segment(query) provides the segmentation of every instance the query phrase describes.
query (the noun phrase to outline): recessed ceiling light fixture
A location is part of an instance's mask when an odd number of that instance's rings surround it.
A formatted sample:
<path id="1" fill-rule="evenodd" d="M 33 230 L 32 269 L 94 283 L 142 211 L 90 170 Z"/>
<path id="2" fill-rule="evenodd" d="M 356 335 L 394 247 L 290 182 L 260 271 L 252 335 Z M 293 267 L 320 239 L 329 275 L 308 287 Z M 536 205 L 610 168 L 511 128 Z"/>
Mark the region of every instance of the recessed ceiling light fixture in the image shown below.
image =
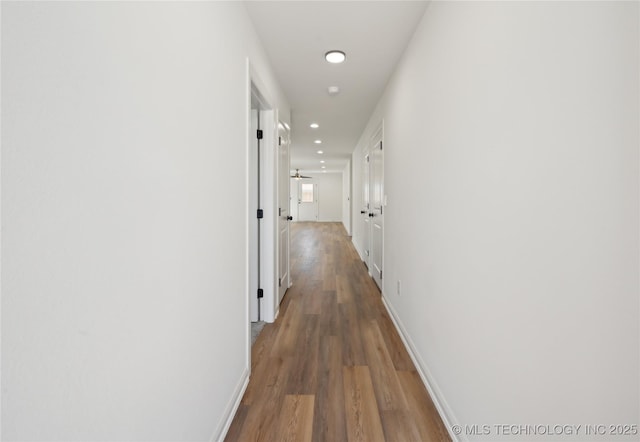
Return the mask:
<path id="1" fill-rule="evenodd" d="M 340 92 L 340 88 L 337 86 L 329 86 L 328 89 L 328 94 L 332 96 L 335 95 L 336 95 Z"/>
<path id="2" fill-rule="evenodd" d="M 324 160 L 320 160 L 320 163 L 325 163 L 325 161 Z"/>
<path id="3" fill-rule="evenodd" d="M 325 169 L 327 167 L 325 166 L 321 166 L 322 169 Z"/>
<path id="4" fill-rule="evenodd" d="M 318 154 L 322 154 L 325 153 L 321 150 L 318 150 L 317 152 Z"/>
<path id="5" fill-rule="evenodd" d="M 316 129 L 320 127 L 319 126 L 317 123 L 311 123 L 310 126 L 310 128 Z"/>
<path id="6" fill-rule="evenodd" d="M 346 54 L 342 51 L 337 50 L 333 50 L 328 52 L 325 54 L 325 59 L 330 63 L 336 64 L 343 63 L 346 59 Z"/>
<path id="7" fill-rule="evenodd" d="M 314 143 L 316 144 L 320 144 L 323 142 L 320 140 L 315 140 Z"/>

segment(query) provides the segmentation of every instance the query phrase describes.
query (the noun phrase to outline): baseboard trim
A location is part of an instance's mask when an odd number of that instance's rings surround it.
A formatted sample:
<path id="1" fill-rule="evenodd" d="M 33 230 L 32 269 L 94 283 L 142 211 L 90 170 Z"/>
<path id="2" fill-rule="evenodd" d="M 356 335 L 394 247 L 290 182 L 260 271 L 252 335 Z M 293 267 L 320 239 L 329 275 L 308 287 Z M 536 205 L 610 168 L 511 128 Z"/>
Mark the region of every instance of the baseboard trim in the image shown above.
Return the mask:
<path id="1" fill-rule="evenodd" d="M 210 440 L 213 442 L 223 442 L 235 416 L 247 387 L 250 379 L 250 369 L 246 367 L 234 391 L 234 393 L 226 408 L 224 416 L 224 420 L 215 431 L 213 436 Z"/>
<path id="2" fill-rule="evenodd" d="M 362 261 L 364 261 L 364 256 L 361 252 L 356 242 L 352 236 L 351 239 L 352 237 L 351 241 L 353 245 L 361 260 Z"/>
<path id="3" fill-rule="evenodd" d="M 433 378 L 427 366 L 419 355 L 410 337 L 406 331 L 400 319 L 390 303 L 388 303 L 383 293 L 382 300 L 383 304 L 390 316 L 395 327 L 399 334 L 406 349 L 416 368 L 421 379 L 429 393 L 436 408 L 453 442 L 466 442 L 469 440 L 463 435 L 454 434 L 452 430 L 453 425 L 457 420 L 453 418 L 453 414 L 436 382 Z"/>

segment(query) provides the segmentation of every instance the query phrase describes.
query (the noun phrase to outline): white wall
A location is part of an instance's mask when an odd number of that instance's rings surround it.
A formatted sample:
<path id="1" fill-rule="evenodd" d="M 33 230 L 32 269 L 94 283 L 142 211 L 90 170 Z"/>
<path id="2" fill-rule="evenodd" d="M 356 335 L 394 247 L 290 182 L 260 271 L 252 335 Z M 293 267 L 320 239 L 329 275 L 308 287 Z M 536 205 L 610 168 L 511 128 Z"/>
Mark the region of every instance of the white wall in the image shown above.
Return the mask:
<path id="1" fill-rule="evenodd" d="M 346 231 L 348 235 L 351 235 L 351 166 L 351 161 L 349 161 L 345 167 L 342 173 L 342 214 L 343 218 L 342 221 Z"/>
<path id="2" fill-rule="evenodd" d="M 318 221 L 323 222 L 342 222 L 342 173 L 330 173 L 317 173 L 311 174 L 315 177 L 312 181 L 318 184 Z"/>
<path id="3" fill-rule="evenodd" d="M 531 437 L 499 436 L 494 424 L 638 424 L 639 414 L 639 101 L 639 3 L 589 2 L 435 2 L 430 5 L 354 154 L 354 164 L 359 164 L 362 144 L 383 117 L 385 122 L 385 186 L 389 201 L 385 217 L 385 264 L 384 297 L 403 328 L 450 424 L 491 426 L 487 436 L 460 435 L 460 440 L 588 440 L 583 427 L 579 436 Z M 359 171 L 354 167 L 354 196 L 359 197 Z M 363 234 L 356 221 L 354 242 L 358 244 Z M 396 280 L 402 280 L 402 293 L 396 295 Z M 360 207 L 354 202 L 354 220 Z"/>
<path id="4" fill-rule="evenodd" d="M 304 183 L 315 183 L 318 187 L 318 222 L 343 222 L 342 213 L 343 207 L 342 203 L 343 193 L 343 182 L 342 173 L 336 173 L 300 172 L 313 178 L 303 180 Z M 298 210 L 297 206 L 299 181 L 291 180 L 291 202 L 290 209 L 295 222 L 298 220 Z"/>
<path id="5" fill-rule="evenodd" d="M 2 440 L 216 440 L 247 377 L 247 226 L 247 187 L 247 131 L 248 101 L 247 55 L 280 106 L 280 118 L 288 121 L 288 109 L 268 67 L 242 3 L 229 2 L 2 3 Z"/>

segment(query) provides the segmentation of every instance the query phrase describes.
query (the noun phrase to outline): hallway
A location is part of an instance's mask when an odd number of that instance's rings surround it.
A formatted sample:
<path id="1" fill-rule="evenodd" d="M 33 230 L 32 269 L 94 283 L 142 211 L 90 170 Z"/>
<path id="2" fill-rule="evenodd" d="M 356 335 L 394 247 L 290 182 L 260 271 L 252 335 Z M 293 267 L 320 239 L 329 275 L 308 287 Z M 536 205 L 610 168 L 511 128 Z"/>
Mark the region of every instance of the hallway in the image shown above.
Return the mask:
<path id="1" fill-rule="evenodd" d="M 252 349 L 252 372 L 250 382 L 225 440 L 230 441 L 414 441 L 449 441 L 449 436 L 381 300 L 380 292 L 371 279 L 345 231 L 341 223 L 293 223 L 291 230 L 291 259 L 293 283 L 283 301 L 277 322 L 266 325 Z"/>
<path id="2" fill-rule="evenodd" d="M 593 434 L 596 439 L 619 442 L 639 437 L 640 415 L 640 1 L 551 2 L 447 1 L 303 1 L 0 2 L 1 46 L 0 363 L 0 441 L 251 441 L 314 440 L 507 442 L 584 441 L 604 422 L 633 435 Z M 503 425 L 543 428 L 582 426 L 580 434 L 504 434 Z M 315 219 L 343 224 L 296 224 L 288 236 L 289 217 L 304 203 L 315 207 Z M 249 322 L 254 316 L 269 323 L 252 348 Z M 299 177 L 312 186 L 292 198 L 291 182 Z M 376 276 L 378 287 L 365 272 L 363 257 Z M 287 236 L 293 237 L 292 258 L 287 260 Z"/>

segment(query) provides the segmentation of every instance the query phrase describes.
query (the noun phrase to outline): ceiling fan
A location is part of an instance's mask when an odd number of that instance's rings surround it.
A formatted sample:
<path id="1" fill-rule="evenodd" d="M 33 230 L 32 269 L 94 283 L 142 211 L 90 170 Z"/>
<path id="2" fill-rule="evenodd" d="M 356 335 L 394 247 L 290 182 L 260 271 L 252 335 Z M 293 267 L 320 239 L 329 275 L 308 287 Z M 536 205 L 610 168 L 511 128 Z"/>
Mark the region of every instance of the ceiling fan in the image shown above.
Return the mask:
<path id="1" fill-rule="evenodd" d="M 291 176 L 291 178 L 298 179 L 305 179 L 312 178 L 312 177 L 300 175 L 299 170 L 300 169 L 296 169 L 296 173 L 295 174 Z"/>

